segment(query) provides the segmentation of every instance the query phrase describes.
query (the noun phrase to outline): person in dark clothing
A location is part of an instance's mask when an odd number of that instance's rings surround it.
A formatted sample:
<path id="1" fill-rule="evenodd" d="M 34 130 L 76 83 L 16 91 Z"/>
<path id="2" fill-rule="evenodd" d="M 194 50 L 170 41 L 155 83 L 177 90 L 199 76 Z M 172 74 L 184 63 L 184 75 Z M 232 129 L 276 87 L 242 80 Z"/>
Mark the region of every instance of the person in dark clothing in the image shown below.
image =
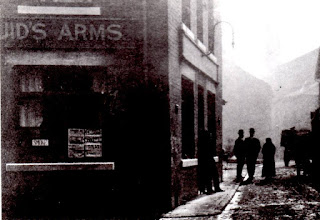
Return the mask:
<path id="1" fill-rule="evenodd" d="M 283 130 L 281 134 L 281 140 L 280 145 L 284 147 L 285 148 L 284 153 L 284 162 L 286 167 L 288 167 L 290 161 L 294 155 L 294 142 L 296 134 L 295 126 L 289 129 L 291 130 Z"/>
<path id="2" fill-rule="evenodd" d="M 311 123 L 312 127 L 311 138 L 312 148 L 310 152 L 311 152 L 312 156 L 311 155 L 312 163 L 311 171 L 312 175 L 312 180 L 317 190 L 320 191 L 320 180 L 319 176 L 320 164 L 320 157 L 319 159 L 320 151 L 320 147 L 319 149 L 320 143 L 320 108 L 319 108 L 314 112 Z"/>
<path id="3" fill-rule="evenodd" d="M 275 161 L 274 157 L 276 149 L 273 143 L 272 142 L 271 138 L 266 138 L 266 142 L 263 146 L 262 152 L 263 154 L 263 163 L 262 176 L 265 177 L 265 180 L 269 180 L 273 178 L 271 177 L 274 177 L 276 173 L 275 170 Z"/>
<path id="4" fill-rule="evenodd" d="M 243 179 L 242 174 L 242 170 L 245 163 L 245 157 L 246 151 L 244 142 L 243 138 L 244 136 L 244 132 L 241 128 L 238 132 L 239 137 L 237 139 L 235 142 L 234 148 L 233 152 L 237 159 L 237 171 L 236 182 L 241 182 Z"/>
<path id="5" fill-rule="evenodd" d="M 212 139 L 209 132 L 205 130 L 204 131 L 200 131 L 199 137 L 198 148 L 198 161 L 199 187 L 200 193 L 204 193 L 211 194 L 214 192 L 212 189 L 212 179 L 214 183 L 214 184 L 215 192 L 219 192 L 223 191 L 220 187 L 219 176 L 214 159 L 214 146 L 212 142 Z"/>
<path id="6" fill-rule="evenodd" d="M 254 134 L 255 132 L 254 128 L 250 128 L 249 130 L 250 136 L 245 139 L 246 155 L 246 159 L 247 169 L 249 177 L 246 181 L 245 183 L 252 183 L 252 182 L 254 178 L 255 168 L 256 161 L 261 148 L 260 143 L 260 141 L 256 138 L 254 138 Z"/>

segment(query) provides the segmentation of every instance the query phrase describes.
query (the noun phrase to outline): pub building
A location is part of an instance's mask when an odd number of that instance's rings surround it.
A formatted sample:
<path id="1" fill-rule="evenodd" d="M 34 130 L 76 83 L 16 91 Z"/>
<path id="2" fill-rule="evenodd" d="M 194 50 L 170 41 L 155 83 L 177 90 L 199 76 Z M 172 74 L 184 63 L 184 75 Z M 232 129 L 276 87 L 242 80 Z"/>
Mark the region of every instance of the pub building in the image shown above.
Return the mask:
<path id="1" fill-rule="evenodd" d="M 198 192 L 197 152 L 198 134 L 201 129 L 209 129 L 215 142 L 212 146 L 218 156 L 221 151 L 222 132 L 221 49 L 220 26 L 212 27 L 220 19 L 215 10 L 218 0 L 135 0 L 7 0 L 1 2 L 1 120 L 2 208 L 3 218 L 79 218 L 138 217 L 153 218 L 197 196 Z M 221 160 L 218 165 L 221 176 Z"/>

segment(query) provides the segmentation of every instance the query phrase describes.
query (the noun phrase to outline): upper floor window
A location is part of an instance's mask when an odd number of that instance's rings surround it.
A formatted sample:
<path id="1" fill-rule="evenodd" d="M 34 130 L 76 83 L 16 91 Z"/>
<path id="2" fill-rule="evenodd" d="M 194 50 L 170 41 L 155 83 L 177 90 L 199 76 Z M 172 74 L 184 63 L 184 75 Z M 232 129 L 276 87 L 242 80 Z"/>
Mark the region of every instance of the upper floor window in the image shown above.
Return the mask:
<path id="1" fill-rule="evenodd" d="M 203 41 L 203 0 L 197 0 L 197 37 L 202 43 Z"/>
<path id="2" fill-rule="evenodd" d="M 190 30 L 191 24 L 190 7 L 191 1 L 191 0 L 182 0 L 182 21 Z"/>
<path id="3" fill-rule="evenodd" d="M 214 51 L 214 11 L 213 0 L 208 0 L 208 48 L 210 51 Z"/>

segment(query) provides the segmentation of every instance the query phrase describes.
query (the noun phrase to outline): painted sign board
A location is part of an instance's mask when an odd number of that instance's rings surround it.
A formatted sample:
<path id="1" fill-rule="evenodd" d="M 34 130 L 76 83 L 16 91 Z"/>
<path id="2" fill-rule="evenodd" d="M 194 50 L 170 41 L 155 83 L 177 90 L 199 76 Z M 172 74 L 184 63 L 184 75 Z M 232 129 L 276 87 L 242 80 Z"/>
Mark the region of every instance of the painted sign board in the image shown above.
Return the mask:
<path id="1" fill-rule="evenodd" d="M 126 48 L 138 48 L 141 44 L 143 36 L 143 29 L 140 21 L 134 20 L 114 19 L 92 18 L 49 18 L 19 17 L 17 18 L 7 18 L 3 19 L 1 33 L 1 37 L 4 47 L 9 48 L 25 48 L 46 49 L 87 48 L 102 49 L 113 48 L 117 49 Z"/>
<path id="2" fill-rule="evenodd" d="M 106 18 L 122 18 L 142 20 L 144 3 L 142 2 L 144 1 L 132 0 L 67 0 L 3 0 L 2 2 L 8 2 L 1 5 L 1 17 L 19 17 L 25 15 L 27 15 L 47 18 L 49 15 L 51 19 L 56 19 L 56 16 L 63 16 L 67 17 L 78 16 L 83 16 L 87 19 L 91 19 L 93 17 L 99 18 L 100 16 Z"/>

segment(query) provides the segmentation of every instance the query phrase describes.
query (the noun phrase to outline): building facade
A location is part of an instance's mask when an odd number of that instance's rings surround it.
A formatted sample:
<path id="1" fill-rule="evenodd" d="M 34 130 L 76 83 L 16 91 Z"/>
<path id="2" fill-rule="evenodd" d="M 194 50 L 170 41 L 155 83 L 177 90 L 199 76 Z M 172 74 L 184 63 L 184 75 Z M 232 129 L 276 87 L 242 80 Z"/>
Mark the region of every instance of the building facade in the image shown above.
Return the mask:
<path id="1" fill-rule="evenodd" d="M 204 128 L 213 134 L 217 156 L 221 150 L 222 143 L 221 38 L 218 27 L 214 29 L 213 25 L 220 17 L 213 12 L 219 2 L 208 0 L 113 1 L 91 0 L 31 0 L 4 1 L 1 6 L 1 53 L 2 195 L 4 217 L 36 217 L 51 216 L 102 217 L 119 216 L 119 214 L 156 216 L 195 197 L 198 193 L 197 152 L 198 132 Z M 221 174 L 221 161 L 218 168 Z"/>
<path id="2" fill-rule="evenodd" d="M 317 63 L 318 50 L 313 50 L 287 63 L 281 65 L 273 71 L 274 78 L 273 91 L 274 95 L 272 103 L 273 108 L 272 112 L 274 137 L 275 143 L 279 145 L 281 141 L 281 134 L 282 130 L 289 129 L 293 127 L 297 130 L 311 130 L 310 115 L 318 106 L 318 100 L 319 86 L 314 77 Z M 283 159 L 284 148 L 282 146 L 279 152 L 279 159 Z"/>

